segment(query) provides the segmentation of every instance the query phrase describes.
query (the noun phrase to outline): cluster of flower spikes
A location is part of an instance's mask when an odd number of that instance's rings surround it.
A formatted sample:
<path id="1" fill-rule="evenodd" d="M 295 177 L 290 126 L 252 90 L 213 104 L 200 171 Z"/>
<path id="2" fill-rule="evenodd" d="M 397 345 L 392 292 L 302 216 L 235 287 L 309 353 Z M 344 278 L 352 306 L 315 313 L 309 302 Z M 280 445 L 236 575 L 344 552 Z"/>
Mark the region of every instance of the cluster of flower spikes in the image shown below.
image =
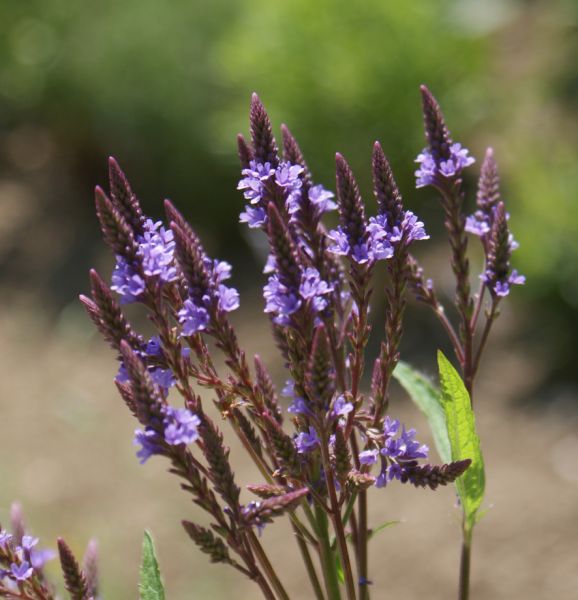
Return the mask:
<path id="1" fill-rule="evenodd" d="M 484 249 L 486 262 L 485 269 L 480 277 L 494 298 L 500 298 L 508 295 L 512 285 L 520 285 L 525 283 L 525 277 L 511 268 L 510 259 L 512 253 L 518 246 L 509 230 L 507 221 L 509 217 L 504 204 L 500 199 L 498 171 L 492 148 L 488 148 L 481 168 L 476 201 L 478 209 L 462 223 L 461 219 L 450 225 L 455 230 L 464 230 L 479 237 Z M 437 102 L 426 87 L 422 86 L 425 125 L 428 147 L 419 154 L 416 160 L 421 166 L 416 171 L 416 187 L 434 186 L 442 192 L 442 196 L 451 196 L 451 186 L 461 185 L 462 170 L 476 162 L 474 158 L 469 156 L 469 151 L 452 140 Z M 455 246 L 460 246 L 460 242 L 456 239 Z"/>
<path id="2" fill-rule="evenodd" d="M 486 261 L 486 267 L 481 279 L 488 287 L 493 295 L 500 297 L 508 296 L 511 285 L 520 285 L 525 283 L 525 277 L 510 267 L 510 258 L 512 253 L 518 246 L 508 227 L 508 216 L 503 202 L 500 198 L 498 169 L 492 148 L 488 148 L 481 170 L 476 200 L 477 208 L 474 214 L 466 219 L 465 230 L 479 237 L 484 249 Z"/>
<path id="3" fill-rule="evenodd" d="M 166 402 L 169 389 L 176 384 L 178 372 L 183 373 L 189 360 L 190 349 L 179 344 L 179 356 L 168 357 L 160 336 L 155 335 L 146 342 L 132 330 L 110 292 L 116 292 L 121 304 L 137 302 L 154 309 L 159 307 L 162 299 L 167 301 L 179 326 L 178 338 L 187 338 L 207 328 L 211 320 L 239 307 L 239 296 L 236 290 L 222 284 L 232 274 L 229 263 L 208 258 L 187 224 L 167 200 L 166 206 L 171 224 L 170 229 L 145 217 L 136 198 L 118 164 L 111 157 L 109 161 L 110 199 L 100 188 L 96 188 L 96 205 L 103 235 L 115 254 L 116 262 L 110 289 L 95 272 L 91 273 L 93 299 L 80 297 L 96 325 L 119 354 L 120 366 L 116 381 L 126 401 L 136 376 L 143 378 L 140 368 L 146 371 L 145 384 L 153 400 L 138 416 L 145 429 L 135 431 L 135 444 L 140 446 L 137 454 L 142 464 L 153 454 L 167 454 L 167 447 L 193 443 L 198 439 L 199 417 L 188 408 L 174 408 Z M 135 415 L 139 409 L 133 404 Z"/>
<path id="4" fill-rule="evenodd" d="M 359 293 L 377 261 L 392 259 L 396 253 L 403 264 L 393 271 L 395 277 L 406 278 L 407 247 L 415 241 L 428 239 L 423 223 L 410 211 L 404 209 L 388 162 L 379 143 L 375 144 L 373 156 L 374 188 L 379 214 L 367 219 L 358 186 L 347 162 L 340 154 L 336 154 L 337 205 L 340 223 L 336 229 L 327 232 L 318 221 L 324 212 L 312 201 L 316 196 L 328 201 L 333 195 L 320 186 L 313 186 L 311 175 L 296 142 L 286 127 L 282 126 L 285 161 L 279 161 L 277 148 L 266 112 L 259 99 L 253 95 L 251 110 L 251 146 L 239 135 L 239 152 L 243 169 L 238 187 L 253 206 L 246 206 L 239 220 L 262 229 L 268 237 L 270 253 L 264 272 L 272 274 L 264 288 L 265 312 L 274 314 L 273 324 L 294 328 L 309 341 L 300 356 L 306 368 L 297 368 L 295 357 L 289 357 L 288 366 L 295 376 L 284 386 L 283 395 L 292 401 L 287 411 L 292 415 L 298 431 L 293 437 L 293 444 L 302 463 L 311 462 L 328 444 L 335 471 L 332 475 L 337 486 L 351 476 L 361 485 L 374 484 L 381 488 L 388 478 L 432 487 L 452 481 L 468 467 L 469 461 L 440 466 L 418 466 L 417 459 L 427 458 L 427 448 L 414 449 L 413 430 L 404 430 L 394 452 L 391 440 L 384 442 L 382 457 L 383 470 L 376 479 L 367 473 L 372 463 L 359 460 L 361 472 L 352 468 L 345 438 L 356 410 L 352 399 L 335 390 L 336 369 L 329 355 L 331 317 L 335 312 L 348 315 L 343 305 L 323 312 L 332 301 L 338 304 L 349 298 L 348 292 L 332 295 L 333 288 L 345 289 L 343 268 L 336 270 L 337 279 L 324 281 L 315 267 L 314 258 L 319 249 L 312 245 L 310 232 L 317 226 L 325 261 L 344 256 L 348 262 L 348 281 L 354 292 L 350 315 L 358 311 L 366 292 Z M 315 317 L 313 329 L 306 333 L 302 322 L 291 317 L 307 306 Z M 304 214 L 313 215 L 313 227 L 296 218 Z M 333 202 L 322 207 L 333 209 Z M 321 477 L 328 476 L 321 467 Z"/>
<path id="5" fill-rule="evenodd" d="M 8 532 L 0 524 L 0 597 L 48 600 L 55 600 L 54 586 L 48 582 L 44 570 L 45 564 L 56 557 L 56 553 L 49 549 L 41 549 L 37 547 L 39 539 L 26 533 L 20 504 L 14 503 L 11 510 L 12 533 Z M 66 588 L 73 598 L 83 598 L 94 600 L 98 597 L 97 554 L 97 546 L 94 540 L 89 543 L 81 569 L 67 544 L 59 537 L 58 542 L 59 555 Z"/>
<path id="6" fill-rule="evenodd" d="M 109 159 L 110 198 L 98 187 L 96 191 L 96 207 L 103 235 L 116 257 L 117 263 L 110 288 L 93 269 L 90 274 L 92 298 L 80 297 L 92 321 L 117 353 L 121 364 L 115 381 L 121 396 L 142 427 L 135 431 L 134 440 L 141 465 L 154 455 L 163 456 L 171 460 L 173 472 L 185 480 L 184 488 L 193 495 L 196 503 L 212 515 L 214 525 L 223 537 L 217 537 L 204 527 L 184 520 L 183 526 L 194 542 L 216 562 L 236 563 L 229 555 L 227 544 L 243 556 L 245 544 L 238 526 L 260 528 L 274 517 L 292 509 L 307 490 L 293 488 L 288 493 L 245 506 L 239 504 L 240 489 L 236 486 L 221 433 L 203 411 L 200 396 L 193 392 L 189 379 L 195 377 L 198 383 L 216 389 L 217 403 L 223 415 L 234 414 L 244 434 L 255 447 L 258 439 L 247 418 L 231 406 L 231 392 L 223 389 L 234 385 L 220 380 L 200 333 L 207 333 L 215 339 L 217 347 L 224 351 L 240 380 L 238 389 L 250 394 L 255 392 L 244 357 L 226 315 L 239 306 L 239 296 L 236 290 L 222 284 L 232 275 L 229 263 L 209 258 L 189 225 L 169 201 L 164 201 L 170 228 L 166 231 L 161 224 L 155 224 L 154 231 L 162 233 L 162 239 L 141 233 L 149 220 L 144 217 L 137 199 L 115 160 Z M 122 312 L 121 304 L 137 302 L 146 308 L 158 334 L 146 341 L 134 331 Z M 118 283 L 122 269 L 141 280 L 144 284 L 127 295 Z M 185 400 L 185 406 L 177 409 L 169 404 L 168 395 L 170 387 L 176 387 Z M 202 465 L 189 447 L 195 443 L 205 457 L 207 466 Z M 207 479 L 227 504 L 224 510 L 216 500 Z M 152 269 L 152 254 L 166 270 Z M 159 252 L 150 252 L 153 243 Z M 269 401 L 273 415 L 276 407 Z M 232 521 L 224 520 L 227 513 Z"/>

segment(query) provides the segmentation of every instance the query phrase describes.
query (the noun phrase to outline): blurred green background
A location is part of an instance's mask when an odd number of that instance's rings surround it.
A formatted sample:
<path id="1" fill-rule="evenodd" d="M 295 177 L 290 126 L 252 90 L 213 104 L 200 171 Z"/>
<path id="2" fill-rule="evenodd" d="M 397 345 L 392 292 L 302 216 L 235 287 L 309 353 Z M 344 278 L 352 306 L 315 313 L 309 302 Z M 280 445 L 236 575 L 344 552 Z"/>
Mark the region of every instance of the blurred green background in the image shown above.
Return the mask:
<path id="1" fill-rule="evenodd" d="M 442 242 L 439 204 L 428 191 L 415 191 L 412 162 L 423 143 L 418 85 L 425 82 L 439 99 L 454 137 L 480 158 L 489 143 L 496 148 L 512 229 L 521 246 L 514 265 L 528 277 L 508 302 L 487 371 L 495 407 L 567 444 L 554 456 L 578 455 L 578 438 L 555 427 L 575 427 L 577 413 L 576 358 L 578 356 L 578 5 L 575 0 L 139 1 L 2 0 L 0 3 L 0 522 L 12 498 L 22 498 L 39 530 L 52 537 L 62 531 L 78 544 L 93 532 L 103 543 L 108 598 L 133 597 L 139 532 L 144 525 L 159 530 L 174 598 L 204 597 L 238 581 L 188 548 L 177 523 L 188 508 L 159 467 L 137 470 L 128 441 L 131 425 L 108 382 L 114 370 L 113 358 L 92 334 L 75 295 L 87 289 L 87 268 L 110 269 L 110 259 L 99 239 L 91 192 L 96 183 L 106 184 L 106 156 L 115 155 L 147 210 L 154 217 L 161 217 L 161 199 L 170 197 L 192 221 L 212 254 L 229 259 L 236 267 L 235 283 L 258 305 L 260 257 L 236 219 L 243 202 L 235 188 L 239 173 L 235 133 L 247 131 L 249 93 L 258 91 L 277 129 L 286 122 L 300 143 L 317 181 L 333 188 L 333 152 L 340 150 L 349 160 L 369 200 L 371 142 L 379 138 L 390 157 L 406 202 Z M 439 331 L 420 307 L 412 308 L 406 359 L 428 357 L 430 369 Z M 421 255 L 441 286 L 451 296 L 444 246 L 430 242 Z M 250 349 L 268 348 L 262 325 L 246 325 Z M 502 597 L 478 574 L 479 598 L 521 597 L 514 588 Z M 559 475 L 559 492 L 576 494 L 576 476 Z M 511 453 L 504 427 L 495 448 Z M 194 577 L 203 581 L 197 596 L 186 591 Z M 172 558 L 170 536 L 177 536 L 180 559 Z M 465 184 L 474 192 L 476 166 Z"/>

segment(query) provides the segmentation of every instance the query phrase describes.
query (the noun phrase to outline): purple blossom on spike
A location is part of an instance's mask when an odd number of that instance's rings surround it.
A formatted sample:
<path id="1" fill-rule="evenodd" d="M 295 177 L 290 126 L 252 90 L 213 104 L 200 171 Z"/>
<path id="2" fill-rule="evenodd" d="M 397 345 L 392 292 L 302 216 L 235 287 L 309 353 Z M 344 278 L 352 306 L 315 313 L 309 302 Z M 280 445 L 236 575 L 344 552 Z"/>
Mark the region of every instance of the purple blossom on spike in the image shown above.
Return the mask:
<path id="1" fill-rule="evenodd" d="M 249 168 L 242 169 L 243 178 L 238 183 L 237 189 L 242 190 L 245 199 L 249 200 L 251 205 L 258 205 L 262 199 L 266 192 L 266 188 L 265 183 L 277 173 L 269 162 L 262 164 L 255 160 L 251 160 Z"/>
<path id="2" fill-rule="evenodd" d="M 460 176 L 463 169 L 473 164 L 476 160 L 469 155 L 469 151 L 461 146 L 458 142 L 450 145 L 450 157 L 446 160 L 436 160 L 429 148 L 425 148 L 417 157 L 415 162 L 419 163 L 419 168 L 415 171 L 416 181 L 416 187 L 419 188 L 431 185 L 443 186 L 443 180 Z"/>
<path id="3" fill-rule="evenodd" d="M 385 442 L 381 454 L 387 457 L 405 461 L 421 458 L 427 458 L 429 449 L 426 445 L 422 445 L 414 439 L 416 433 L 415 429 L 406 430 L 403 426 L 402 431 L 398 439 L 393 438 L 391 434 L 386 436 Z"/>
<path id="4" fill-rule="evenodd" d="M 368 465 L 376 464 L 379 452 L 377 449 L 371 449 L 363 451 L 359 454 L 359 460 L 361 464 Z"/>
<path id="5" fill-rule="evenodd" d="M 20 564 L 12 563 L 10 566 L 10 571 L 12 575 L 16 580 L 20 581 L 24 581 L 30 578 L 33 573 L 33 569 L 27 561 L 24 561 Z"/>
<path id="6" fill-rule="evenodd" d="M 178 315 L 179 321 L 182 326 L 182 336 L 190 336 L 206 329 L 209 323 L 209 315 L 207 311 L 204 307 L 199 307 L 190 299 L 186 299 L 181 310 L 179 310 Z"/>
<path id="7" fill-rule="evenodd" d="M 332 199 L 335 195 L 330 191 L 326 190 L 323 186 L 319 184 L 311 187 L 308 192 L 309 201 L 316 207 L 318 215 L 337 209 L 337 204 Z"/>
<path id="8" fill-rule="evenodd" d="M 0 548 L 5 548 L 6 544 L 7 544 L 11 541 L 13 536 L 9 533 L 4 530 L 0 529 Z"/>
<path id="9" fill-rule="evenodd" d="M 352 412 L 354 408 L 352 402 L 347 402 L 344 396 L 340 394 L 335 400 L 331 412 L 334 417 L 345 416 L 351 412 Z"/>
<path id="10" fill-rule="evenodd" d="M 177 273 L 174 258 L 174 239 L 173 232 L 164 228 L 161 221 L 153 222 L 151 219 L 147 219 L 144 224 L 144 231 L 143 235 L 137 238 L 139 245 L 139 253 L 142 257 L 143 269 L 145 275 L 152 277 L 156 277 L 165 282 L 175 281 L 177 278 Z"/>
<path id="11" fill-rule="evenodd" d="M 239 222 L 243 223 L 247 223 L 249 228 L 259 228 L 263 227 L 266 223 L 266 218 L 267 218 L 265 209 L 261 207 L 253 207 L 247 204 L 244 211 L 240 213 L 239 218 Z"/>
<path id="12" fill-rule="evenodd" d="M 38 570 L 43 568 L 48 561 L 52 560 L 56 557 L 56 553 L 52 550 L 48 549 L 32 549 L 30 552 L 30 561 L 33 568 Z"/>
<path id="13" fill-rule="evenodd" d="M 136 429 L 134 436 L 133 445 L 139 445 L 142 447 L 137 451 L 136 455 L 139 460 L 140 464 L 144 464 L 151 456 L 162 453 L 158 440 L 158 435 L 152 428 L 148 427 L 144 430 Z"/>
<path id="14" fill-rule="evenodd" d="M 145 282 L 137 272 L 134 266 L 128 263 L 123 257 L 117 256 L 116 261 L 116 265 L 111 278 L 111 290 L 115 291 L 120 297 L 121 304 L 126 304 L 135 302 L 139 300 L 146 288 Z"/>
<path id="15" fill-rule="evenodd" d="M 176 409 L 168 406 L 165 409 L 165 416 L 164 423 L 165 427 L 164 432 L 165 441 L 170 445 L 189 444 L 195 441 L 199 438 L 198 426 L 201 424 L 200 418 L 185 408 Z"/>
<path id="16" fill-rule="evenodd" d="M 291 290 L 280 282 L 277 275 L 272 275 L 269 279 L 263 290 L 263 294 L 266 301 L 265 312 L 275 314 L 274 322 L 280 325 L 288 325 L 290 321 L 289 317 L 299 309 L 302 303 L 296 292 Z"/>
<path id="17" fill-rule="evenodd" d="M 302 397 L 297 395 L 294 385 L 294 381 L 291 379 L 286 381 L 286 383 L 281 392 L 283 396 L 292 400 L 292 401 L 287 410 L 289 413 L 296 414 L 311 414 L 311 411 L 306 400 Z"/>
<path id="18" fill-rule="evenodd" d="M 20 544 L 22 548 L 28 551 L 30 551 L 39 541 L 39 539 L 29 535 L 24 535 Z"/>
<path id="19" fill-rule="evenodd" d="M 314 428 L 311 425 L 308 432 L 300 432 L 294 439 L 294 444 L 299 454 L 307 453 L 311 451 L 316 448 L 319 444 L 319 439 L 317 434 Z"/>
<path id="20" fill-rule="evenodd" d="M 493 295 L 500 297 L 504 297 L 508 295 L 512 285 L 521 285 L 525 283 L 525 277 L 515 270 L 511 270 L 510 259 L 512 252 L 518 246 L 508 228 L 508 216 L 505 210 L 504 203 L 500 201 L 493 210 L 495 214 L 491 230 L 488 235 L 486 265 L 486 270 L 480 277 L 488 287 Z"/>

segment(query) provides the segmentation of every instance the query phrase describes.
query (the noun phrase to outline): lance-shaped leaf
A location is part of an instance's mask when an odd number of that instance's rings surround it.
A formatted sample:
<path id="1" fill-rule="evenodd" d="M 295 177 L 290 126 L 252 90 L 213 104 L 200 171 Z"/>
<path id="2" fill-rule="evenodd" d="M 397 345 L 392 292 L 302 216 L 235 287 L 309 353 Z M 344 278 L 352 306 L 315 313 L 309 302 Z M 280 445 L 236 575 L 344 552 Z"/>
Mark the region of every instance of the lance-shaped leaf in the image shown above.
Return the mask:
<path id="1" fill-rule="evenodd" d="M 439 391 L 428 378 L 401 360 L 394 370 L 393 375 L 403 387 L 426 418 L 430 427 L 438 453 L 444 463 L 448 463 L 453 459 L 447 430 L 445 413 L 443 408 Z"/>
<path id="2" fill-rule="evenodd" d="M 141 600 L 165 600 L 165 593 L 160 571 L 152 537 L 149 531 L 145 531 L 142 549 L 142 559 L 140 571 L 139 592 Z"/>
<path id="3" fill-rule="evenodd" d="M 467 530 L 471 530 L 476 521 L 476 514 L 481 504 L 483 498 L 485 485 L 485 473 L 479 438 L 476 432 L 474 415 L 469 395 L 461 378 L 455 369 L 442 352 L 438 350 L 438 364 L 439 368 L 442 405 L 445 411 L 448 434 L 451 446 L 452 460 L 457 461 L 471 460 L 471 465 L 462 476 L 457 479 L 456 486 L 464 511 L 464 525 Z"/>

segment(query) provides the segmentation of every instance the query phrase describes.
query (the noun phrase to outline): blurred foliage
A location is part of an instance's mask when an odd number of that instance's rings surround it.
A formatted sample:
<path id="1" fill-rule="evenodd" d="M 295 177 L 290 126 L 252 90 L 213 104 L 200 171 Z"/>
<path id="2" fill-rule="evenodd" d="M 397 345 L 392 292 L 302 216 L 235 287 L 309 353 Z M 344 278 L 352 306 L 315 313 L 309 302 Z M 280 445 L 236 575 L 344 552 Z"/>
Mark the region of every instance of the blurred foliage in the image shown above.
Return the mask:
<path id="1" fill-rule="evenodd" d="M 276 126 L 285 121 L 297 137 L 319 182 L 332 186 L 334 151 L 341 150 L 350 160 L 368 197 L 371 142 L 378 137 L 389 155 L 407 202 L 419 211 L 431 230 L 440 225 L 440 217 L 429 193 L 413 191 L 413 158 L 423 145 L 418 86 L 425 81 L 442 102 L 453 135 L 481 157 L 485 144 L 495 144 L 515 233 L 522 245 L 515 262 L 528 277 L 528 286 L 516 295 L 532 302 L 542 316 L 541 323 L 560 323 L 547 331 L 572 360 L 571 329 L 563 324 L 574 317 L 578 298 L 578 204 L 574 199 L 578 177 L 577 50 L 578 6 L 574 0 L 531 1 L 419 0 L 370 0 L 354 3 L 343 0 L 296 0 L 265 3 L 258 0 L 214 0 L 210 2 L 131 0 L 91 3 L 62 0 L 4 0 L 0 5 L 0 167 L 8 179 L 22 185 L 37 202 L 16 228 L 3 225 L 4 240 L 0 246 L 0 274 L 10 277 L 21 273 L 70 299 L 100 247 L 89 192 L 94 183 L 105 181 L 105 155 L 116 155 L 148 210 L 159 216 L 161 197 L 170 196 L 191 218 L 212 250 L 226 257 L 245 253 L 236 217 L 242 203 L 235 189 L 238 175 L 234 135 L 247 129 L 248 98 L 254 89 L 260 94 Z M 30 238 L 44 240 L 34 252 L 19 247 L 24 230 Z M 76 225 L 62 235 L 62 213 Z M 44 266 L 31 271 L 30 253 Z M 8 202 L 1 198 L 6 186 L 0 189 L 0 212 Z"/>

